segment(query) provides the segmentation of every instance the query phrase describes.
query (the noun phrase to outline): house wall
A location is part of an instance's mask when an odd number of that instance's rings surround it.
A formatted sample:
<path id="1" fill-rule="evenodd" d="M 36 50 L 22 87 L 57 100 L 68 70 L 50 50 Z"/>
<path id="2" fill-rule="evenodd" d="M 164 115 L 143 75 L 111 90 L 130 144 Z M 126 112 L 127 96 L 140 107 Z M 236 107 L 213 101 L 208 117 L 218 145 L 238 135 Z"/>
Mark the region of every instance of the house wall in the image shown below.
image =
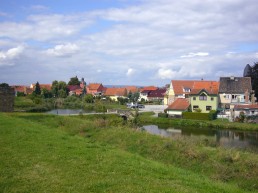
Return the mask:
<path id="1" fill-rule="evenodd" d="M 144 93 L 140 93 L 138 101 L 142 101 L 140 100 L 143 99 L 146 101 L 148 101 L 148 95 L 146 93 L 142 94 Z"/>
<path id="2" fill-rule="evenodd" d="M 194 112 L 193 106 L 199 106 L 199 107 L 202 111 L 200 112 L 204 113 L 208 113 L 209 111 L 210 110 L 206 110 L 206 106 L 211 106 L 211 110 L 217 110 L 218 106 L 218 96 L 214 95 L 212 95 L 210 96 L 205 93 L 207 97 L 207 100 L 201 100 L 199 99 L 199 95 L 193 95 L 190 97 L 191 109 Z M 196 97 L 196 100 L 193 100 L 194 97 Z M 210 99 L 213 98 L 213 100 Z M 200 94 L 202 94 L 201 92 Z"/>
<path id="3" fill-rule="evenodd" d="M 1 88 L 0 86 L 0 112 L 12 112 L 14 108 L 14 102 L 15 92 L 13 88 Z"/>
<path id="4" fill-rule="evenodd" d="M 171 81 L 169 88 L 168 89 L 168 98 L 167 101 L 168 99 L 167 104 L 168 105 L 172 104 L 175 100 L 175 95 L 172 83 Z"/>
<path id="5" fill-rule="evenodd" d="M 233 94 L 234 96 L 238 96 L 234 98 L 233 99 L 232 94 L 224 93 L 223 94 L 219 94 L 220 100 L 220 101 L 222 104 L 237 103 L 246 103 L 245 96 L 245 94 Z"/>
<path id="6" fill-rule="evenodd" d="M 170 115 L 182 115 L 182 112 L 184 111 L 174 110 L 167 110 L 167 114 Z"/>

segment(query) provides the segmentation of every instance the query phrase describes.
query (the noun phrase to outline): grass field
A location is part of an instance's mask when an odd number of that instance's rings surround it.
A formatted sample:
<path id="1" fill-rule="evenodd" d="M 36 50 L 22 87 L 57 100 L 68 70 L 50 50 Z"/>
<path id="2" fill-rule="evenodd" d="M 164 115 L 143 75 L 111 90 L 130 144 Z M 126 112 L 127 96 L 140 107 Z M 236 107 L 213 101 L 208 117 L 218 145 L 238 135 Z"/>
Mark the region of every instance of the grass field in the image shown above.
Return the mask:
<path id="1" fill-rule="evenodd" d="M 250 152 L 241 152 L 213 147 L 213 142 L 208 139 L 199 142 L 180 140 L 176 142 L 155 136 L 124 126 L 122 120 L 114 115 L 109 115 L 65 117 L 50 115 L 24 113 L 8 114 L 0 113 L 0 192 L 83 192 L 213 192 L 257 192 L 258 156 Z"/>

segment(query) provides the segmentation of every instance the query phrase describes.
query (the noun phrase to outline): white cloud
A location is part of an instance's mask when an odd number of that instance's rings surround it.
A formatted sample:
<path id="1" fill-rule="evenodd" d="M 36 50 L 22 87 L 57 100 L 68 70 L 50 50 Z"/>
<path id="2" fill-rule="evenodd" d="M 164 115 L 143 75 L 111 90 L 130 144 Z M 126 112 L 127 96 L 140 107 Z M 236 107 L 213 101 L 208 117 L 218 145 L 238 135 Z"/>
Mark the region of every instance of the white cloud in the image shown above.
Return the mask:
<path id="1" fill-rule="evenodd" d="M 78 52 L 79 51 L 79 47 L 75 44 L 67 43 L 69 44 L 65 44 L 57 45 L 53 48 L 47 50 L 46 52 L 48 55 L 55 56 L 59 57 L 70 56 Z"/>
<path id="2" fill-rule="evenodd" d="M 210 54 L 207 52 L 199 52 L 195 53 L 191 52 L 189 54 L 180 56 L 182 58 L 190 58 L 194 57 L 198 56 L 196 57 L 200 56 L 200 57 L 204 56 L 208 56 Z"/>
<path id="3" fill-rule="evenodd" d="M 127 71 L 126 75 L 128 76 L 132 76 L 135 72 L 135 70 L 131 68 L 130 67 Z"/>
<path id="4" fill-rule="evenodd" d="M 0 54 L 0 65 L 13 65 L 13 61 L 11 61 L 17 58 L 23 53 L 24 49 L 24 47 L 22 46 L 17 46 L 19 47 L 12 48 L 6 51 L 1 51 Z"/>
<path id="5" fill-rule="evenodd" d="M 176 77 L 177 77 L 177 72 L 170 69 L 164 69 L 162 68 L 158 70 L 158 77 L 162 79 L 172 79 Z"/>

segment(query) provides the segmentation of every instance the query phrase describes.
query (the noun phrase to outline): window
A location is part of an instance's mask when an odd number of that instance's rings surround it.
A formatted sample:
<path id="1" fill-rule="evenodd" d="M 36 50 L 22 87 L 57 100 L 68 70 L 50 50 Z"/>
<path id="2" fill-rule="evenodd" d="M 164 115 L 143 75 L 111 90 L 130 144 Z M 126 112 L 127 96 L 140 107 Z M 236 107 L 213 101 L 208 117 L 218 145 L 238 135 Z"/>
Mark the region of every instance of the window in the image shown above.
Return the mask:
<path id="1" fill-rule="evenodd" d="M 206 111 L 208 111 L 212 110 L 212 106 L 206 106 Z"/>
<path id="2" fill-rule="evenodd" d="M 183 91 L 188 93 L 192 90 L 190 88 L 186 88 L 182 89 L 185 90 Z"/>
<path id="3" fill-rule="evenodd" d="M 193 110 L 198 109 L 200 107 L 198 105 L 194 105 L 193 108 Z"/>
<path id="4" fill-rule="evenodd" d="M 207 100 L 207 96 L 204 94 L 202 94 L 199 96 L 199 100 Z"/>
<path id="5" fill-rule="evenodd" d="M 196 97 L 193 97 L 193 100 L 196 100 Z"/>
<path id="6" fill-rule="evenodd" d="M 214 99 L 215 98 L 211 97 L 211 101 L 214 101 Z"/>

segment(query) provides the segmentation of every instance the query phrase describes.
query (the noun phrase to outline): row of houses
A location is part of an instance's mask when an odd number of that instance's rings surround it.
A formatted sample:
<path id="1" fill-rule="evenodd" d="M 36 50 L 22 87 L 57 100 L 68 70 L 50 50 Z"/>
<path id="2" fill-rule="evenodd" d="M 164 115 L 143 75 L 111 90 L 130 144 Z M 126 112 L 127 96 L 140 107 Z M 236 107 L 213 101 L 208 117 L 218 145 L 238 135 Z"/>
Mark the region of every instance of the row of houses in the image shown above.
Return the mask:
<path id="1" fill-rule="evenodd" d="M 188 111 L 206 113 L 210 112 L 211 110 L 220 111 L 222 115 L 233 118 L 239 116 L 239 112 L 243 111 L 248 115 L 253 115 L 258 113 L 258 105 L 256 104 L 252 89 L 250 77 L 221 77 L 219 81 L 197 80 L 172 80 L 169 85 L 163 88 L 160 88 L 153 86 L 144 87 L 128 86 L 118 88 L 116 87 L 109 88 L 102 85 L 102 83 L 91 83 L 87 85 L 83 78 L 80 85 L 68 85 L 67 88 L 69 92 L 69 95 L 82 95 L 84 89 L 87 94 L 91 94 L 94 96 L 109 96 L 112 100 L 117 101 L 118 97 L 122 97 L 126 98 L 130 92 L 135 93 L 139 92 L 139 96 L 138 101 L 157 101 L 168 106 L 166 112 L 171 116 L 180 116 L 184 111 Z M 35 88 L 35 84 L 31 84 L 29 87 L 23 86 L 12 86 L 16 92 L 22 92 L 25 94 L 31 94 Z M 40 84 L 41 89 L 51 90 L 51 84 Z"/>
<path id="2" fill-rule="evenodd" d="M 247 115 L 258 115 L 258 106 L 255 102 L 251 84 L 251 77 L 221 77 L 219 81 L 208 81 L 200 80 L 202 81 L 188 80 L 172 80 L 165 96 L 164 103 L 168 105 L 166 112 L 171 116 L 178 116 L 182 115 L 182 112 L 187 111 L 207 113 L 213 110 L 219 110 L 221 115 L 228 118 L 233 119 L 239 116 L 240 112 L 243 112 Z"/>

